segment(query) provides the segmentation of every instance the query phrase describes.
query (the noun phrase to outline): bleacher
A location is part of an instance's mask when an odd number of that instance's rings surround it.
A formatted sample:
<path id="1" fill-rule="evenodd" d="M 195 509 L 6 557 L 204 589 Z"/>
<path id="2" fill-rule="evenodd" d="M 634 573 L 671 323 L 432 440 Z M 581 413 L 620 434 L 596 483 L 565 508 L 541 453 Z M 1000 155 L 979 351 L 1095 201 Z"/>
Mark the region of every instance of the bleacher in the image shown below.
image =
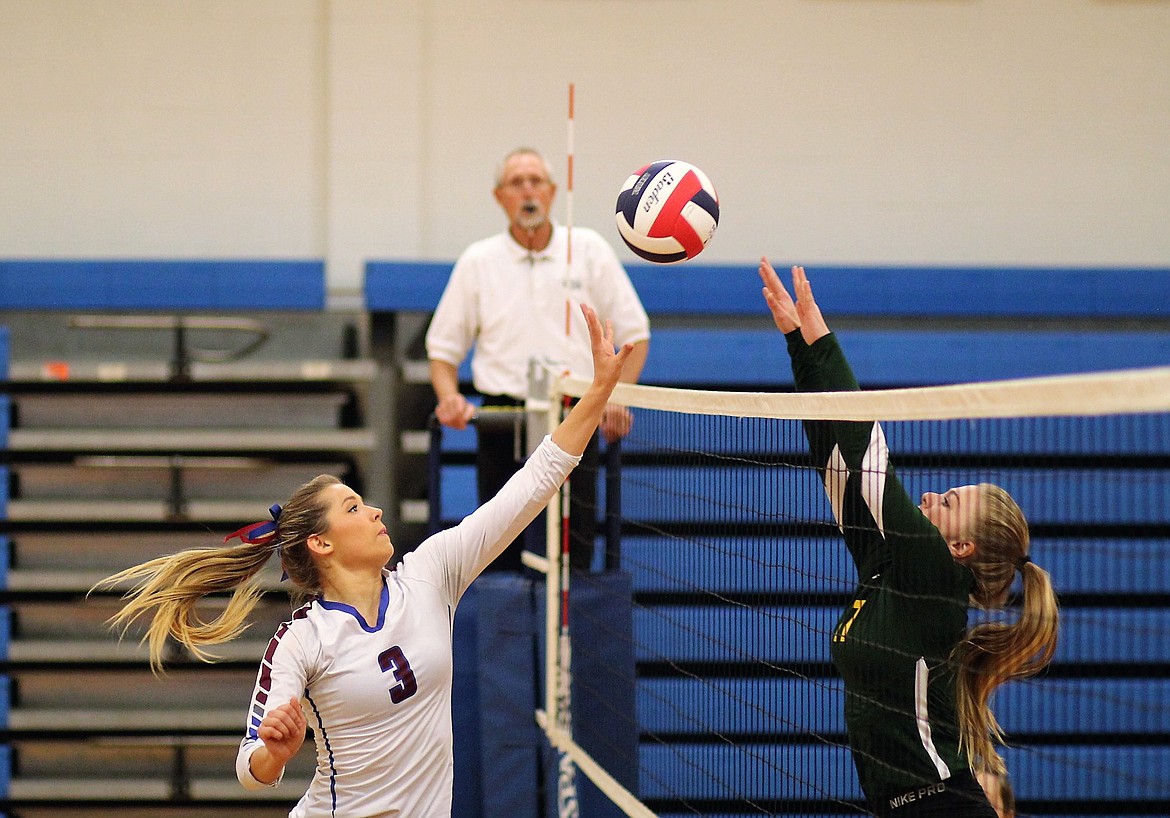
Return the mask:
<path id="1" fill-rule="evenodd" d="M 311 745 L 291 764 L 285 788 L 248 793 L 235 780 L 234 763 L 259 658 L 275 628 L 291 610 L 275 563 L 264 577 L 268 592 L 243 639 L 212 650 L 222 661 L 206 666 L 175 646 L 161 675 L 151 674 L 138 626 L 121 639 L 107 627 L 124 587 L 86 594 L 96 581 L 130 565 L 187 547 L 213 547 L 226 533 L 261 518 L 300 483 L 322 472 L 339 474 L 372 497 L 386 496 L 383 392 L 370 350 L 365 315 L 324 311 L 324 268 L 320 262 L 0 262 L 0 320 L 11 343 L 3 394 L 8 406 L 3 578 L 0 589 L 0 661 L 5 695 L 0 703 L 0 813 L 19 818 L 50 815 L 123 816 L 286 815 L 315 766 Z M 205 614 L 211 616 L 226 598 L 207 601 Z"/>
<path id="2" fill-rule="evenodd" d="M 1170 475 L 1165 418 L 1150 425 L 1150 438 L 1120 438 L 1106 422 L 1075 439 L 1009 434 L 995 444 L 959 442 L 955 457 L 984 465 L 1001 461 L 1017 471 L 1011 489 L 1030 514 L 1036 558 L 1052 575 L 1063 609 L 1063 635 L 1053 667 L 1041 679 L 1010 685 L 997 696 L 996 709 L 1013 745 L 1006 754 L 1023 815 L 1125 815 L 1170 814 L 1170 568 Z M 933 385 L 1167 365 L 1170 361 L 1170 271 L 1162 269 L 904 268 L 813 267 L 809 270 L 818 298 L 865 388 Z M 829 672 L 811 682 L 710 676 L 713 667 L 735 667 L 745 653 L 780 664 L 795 662 L 829 666 L 826 639 L 851 588 L 827 579 L 817 604 L 773 612 L 774 632 L 755 634 L 750 649 L 736 650 L 738 605 L 713 606 L 710 598 L 791 597 L 794 579 L 782 569 L 728 571 L 726 550 L 717 561 L 702 544 L 633 536 L 622 541 L 623 566 L 633 577 L 635 644 L 654 648 L 640 650 L 637 713 L 642 735 L 640 796 L 663 815 L 693 814 L 681 806 L 699 804 L 721 815 L 738 815 L 728 792 L 777 807 L 787 798 L 824 815 L 799 784 L 754 776 L 722 742 L 700 731 L 686 713 L 697 683 L 663 669 L 702 664 L 705 684 L 734 689 L 736 701 L 756 701 L 780 726 L 795 724 L 840 739 L 844 732 L 838 683 Z M 631 266 L 630 273 L 653 321 L 653 337 L 643 384 L 721 390 L 778 391 L 792 389 L 787 357 L 764 309 L 753 267 Z M 433 402 L 421 357 L 421 335 L 446 279 L 446 265 L 381 262 L 367 266 L 367 300 L 375 326 L 394 316 L 393 362 L 405 374 L 399 412 L 404 458 L 422 457 L 421 431 Z M 473 434 L 445 434 L 440 517 L 453 522 L 474 507 Z M 851 765 L 838 749 L 779 739 L 752 748 L 765 765 L 797 751 L 816 769 L 842 771 L 819 796 L 854 803 L 860 796 Z M 670 481 L 670 476 L 641 465 L 632 451 L 621 502 L 645 517 L 655 498 L 636 487 Z M 1093 489 L 1089 469 L 1101 469 L 1124 502 L 1098 505 L 1091 520 L 1069 515 Z M 851 577 L 843 549 L 812 543 L 826 577 Z M 690 754 L 698 774 L 679 784 L 662 773 L 681 754 Z M 725 636 L 723 653 L 695 643 L 697 620 Z M 720 475 L 689 468 L 687 478 L 717 492 Z M 899 471 L 910 486 L 923 482 L 913 466 Z M 1043 490 L 1028 475 L 1047 471 Z M 664 527 L 697 522 L 666 517 Z"/>

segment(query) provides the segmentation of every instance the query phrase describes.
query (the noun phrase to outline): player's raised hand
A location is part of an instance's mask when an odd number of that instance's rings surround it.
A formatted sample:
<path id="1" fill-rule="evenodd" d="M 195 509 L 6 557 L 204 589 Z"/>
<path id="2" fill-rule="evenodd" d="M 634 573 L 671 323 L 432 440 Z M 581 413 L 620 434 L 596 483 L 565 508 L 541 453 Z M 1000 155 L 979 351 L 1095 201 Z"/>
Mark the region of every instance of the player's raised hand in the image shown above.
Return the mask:
<path id="1" fill-rule="evenodd" d="M 802 266 L 793 266 L 792 270 L 793 282 L 793 290 L 796 299 L 795 306 L 802 335 L 806 343 L 810 345 L 823 336 L 828 335 L 830 331 L 814 298 L 811 285 Z"/>
<path id="2" fill-rule="evenodd" d="M 626 344 L 616 352 L 614 347 L 612 322 L 607 320 L 603 328 L 596 313 L 589 305 L 582 303 L 581 310 L 589 330 L 594 368 L 593 386 L 604 389 L 607 396 L 619 381 L 625 362 L 633 350 L 633 344 Z"/>
<path id="3" fill-rule="evenodd" d="M 552 431 L 552 441 L 570 455 L 580 455 L 600 424 L 612 391 L 619 381 L 626 361 L 633 349 L 633 344 L 626 344 L 619 350 L 614 350 L 612 323 L 607 321 L 604 329 L 594 310 L 586 304 L 581 304 L 581 310 L 589 330 L 593 359 L 594 371 L 592 383 L 562 422 Z"/>
<path id="4" fill-rule="evenodd" d="M 772 314 L 775 325 L 782 333 L 786 334 L 800 327 L 800 319 L 794 302 L 767 258 L 762 256 L 759 267 L 759 275 L 764 285 L 763 294 L 768 307 Z"/>

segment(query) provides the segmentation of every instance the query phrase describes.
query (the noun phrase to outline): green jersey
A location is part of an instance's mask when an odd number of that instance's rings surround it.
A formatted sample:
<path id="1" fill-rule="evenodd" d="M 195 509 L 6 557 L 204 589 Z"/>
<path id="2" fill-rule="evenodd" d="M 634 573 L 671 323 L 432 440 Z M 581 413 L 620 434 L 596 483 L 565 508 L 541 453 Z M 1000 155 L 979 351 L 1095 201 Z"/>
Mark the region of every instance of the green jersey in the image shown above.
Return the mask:
<path id="1" fill-rule="evenodd" d="M 824 472 L 825 487 L 837 522 L 859 575 L 854 599 L 842 614 L 830 638 L 832 660 L 845 681 L 845 718 L 851 749 L 863 790 L 872 804 L 883 804 L 900 793 L 942 782 L 970 765 L 959 744 L 954 672 L 947 659 L 952 649 L 965 635 L 969 595 L 975 582 L 969 570 L 955 561 L 941 535 L 906 492 L 889 463 L 889 454 L 882 428 L 875 422 L 807 421 L 805 427 L 813 459 Z M 796 331 L 787 336 L 798 391 L 855 391 L 859 386 L 833 334 L 808 346 Z"/>

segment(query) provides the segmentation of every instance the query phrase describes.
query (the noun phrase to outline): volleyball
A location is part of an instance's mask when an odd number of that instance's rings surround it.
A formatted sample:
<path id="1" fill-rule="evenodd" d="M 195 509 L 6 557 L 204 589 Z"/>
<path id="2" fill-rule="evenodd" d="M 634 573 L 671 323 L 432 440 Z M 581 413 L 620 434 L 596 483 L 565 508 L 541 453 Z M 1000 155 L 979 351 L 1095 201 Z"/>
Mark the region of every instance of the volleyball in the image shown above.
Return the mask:
<path id="1" fill-rule="evenodd" d="M 638 256 L 651 262 L 667 264 L 693 258 L 702 252 L 714 234 L 719 221 L 719 206 L 717 192 L 709 179 L 698 167 L 681 161 L 663 160 L 649 164 L 629 176 L 618 195 L 616 206 L 616 222 L 623 241 Z"/>

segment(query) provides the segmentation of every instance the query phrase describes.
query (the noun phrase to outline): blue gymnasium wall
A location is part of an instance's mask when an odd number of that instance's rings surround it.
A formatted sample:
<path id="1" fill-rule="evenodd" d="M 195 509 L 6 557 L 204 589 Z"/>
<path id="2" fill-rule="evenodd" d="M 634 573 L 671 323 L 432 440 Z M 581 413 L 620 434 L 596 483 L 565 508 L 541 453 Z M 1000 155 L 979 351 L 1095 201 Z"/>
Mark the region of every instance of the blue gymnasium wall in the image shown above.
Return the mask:
<path id="1" fill-rule="evenodd" d="M 935 317 L 1076 318 L 1109 316 L 1170 318 L 1170 267 L 1046 267 L 848 266 L 822 265 L 805 267 L 822 307 L 831 314 L 894 318 L 930 315 Z M 755 265 L 709 265 L 686 263 L 679 265 L 628 264 L 627 270 L 650 316 L 760 316 L 765 312 Z M 366 264 L 365 301 L 370 312 L 433 311 L 453 266 L 450 262 L 417 261 L 371 261 Z M 789 271 L 774 259 L 782 279 L 789 284 Z"/>
<path id="2" fill-rule="evenodd" d="M 83 309 L 132 310 L 179 309 L 307 310 L 322 309 L 325 305 L 324 263 L 318 260 L 0 260 L 0 309 L 54 310 Z"/>

